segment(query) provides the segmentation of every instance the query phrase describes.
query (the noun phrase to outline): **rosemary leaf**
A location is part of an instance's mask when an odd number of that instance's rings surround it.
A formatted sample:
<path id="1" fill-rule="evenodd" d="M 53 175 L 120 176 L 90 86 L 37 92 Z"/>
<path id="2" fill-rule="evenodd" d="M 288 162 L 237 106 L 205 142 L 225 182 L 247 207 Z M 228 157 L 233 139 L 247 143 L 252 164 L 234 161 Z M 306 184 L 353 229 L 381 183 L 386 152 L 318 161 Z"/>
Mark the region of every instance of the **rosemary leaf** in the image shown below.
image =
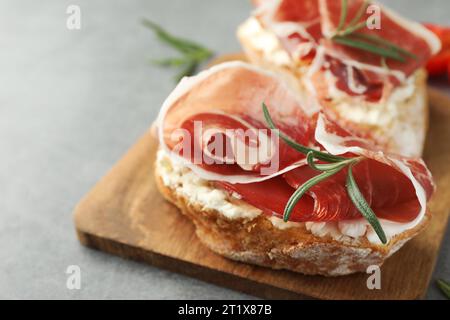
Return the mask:
<path id="1" fill-rule="evenodd" d="M 337 32 L 339 32 L 343 29 L 347 18 L 348 12 L 348 1 L 346 0 L 341 0 L 341 12 L 340 21 L 337 30 Z"/>
<path id="2" fill-rule="evenodd" d="M 360 21 L 363 16 L 366 12 L 367 9 L 369 5 L 370 4 L 368 0 L 365 0 L 361 7 L 360 6 L 359 10 L 355 16 L 351 21 L 349 24 L 350 26 L 354 25 Z"/>
<path id="3" fill-rule="evenodd" d="M 354 33 L 354 32 L 359 30 L 363 28 L 367 25 L 365 21 L 362 22 L 357 24 L 350 27 L 349 27 L 343 31 L 339 33 L 339 36 L 343 37 Z"/>
<path id="4" fill-rule="evenodd" d="M 160 40 L 182 53 L 189 53 L 195 51 L 203 50 L 207 50 L 207 49 L 189 40 L 184 39 L 174 36 L 170 34 L 161 27 L 155 23 L 147 19 L 143 19 L 142 24 L 149 29 L 153 30 Z"/>
<path id="5" fill-rule="evenodd" d="M 176 75 L 175 80 L 177 82 L 178 82 L 183 78 L 187 76 L 190 76 L 194 74 L 198 67 L 198 63 L 192 60 L 191 61 L 187 61 L 184 68 L 182 68 L 180 72 Z"/>
<path id="6" fill-rule="evenodd" d="M 182 68 L 176 76 L 177 81 L 186 76 L 190 76 L 194 74 L 201 63 L 209 59 L 214 54 L 210 50 L 196 43 L 170 34 L 161 27 L 148 19 L 144 19 L 142 22 L 144 26 L 154 31 L 159 40 L 168 45 L 182 54 L 182 56 L 178 58 L 171 58 L 151 61 L 155 64 L 164 67 Z"/>
<path id="7" fill-rule="evenodd" d="M 344 160 L 349 160 L 347 158 L 336 156 L 309 148 L 299 144 L 277 129 L 271 117 L 267 107 L 264 102 L 262 103 L 263 113 L 266 121 L 269 128 L 276 131 L 280 138 L 287 144 L 294 149 L 305 155 L 306 155 L 310 152 L 313 152 L 315 157 L 320 160 L 330 162 L 340 162 Z"/>
<path id="8" fill-rule="evenodd" d="M 360 191 L 358 186 L 354 178 L 352 171 L 353 163 L 349 167 L 348 172 L 347 181 L 346 185 L 348 194 L 353 203 L 359 211 L 366 219 L 373 228 L 378 236 L 380 240 L 383 244 L 387 244 L 387 239 L 378 219 Z"/>
<path id="9" fill-rule="evenodd" d="M 354 158 L 346 160 L 339 162 L 328 164 L 317 164 L 314 162 L 315 158 L 314 152 L 310 151 L 307 155 L 307 161 L 309 166 L 315 170 L 320 171 L 327 171 L 345 167 L 349 165 L 350 163 L 359 161 L 361 159 L 359 158 Z"/>
<path id="10" fill-rule="evenodd" d="M 356 39 L 349 38 L 348 36 L 344 37 L 339 36 L 335 36 L 332 40 L 342 45 L 354 48 L 359 49 L 373 53 L 383 57 L 390 58 L 401 62 L 405 62 L 405 59 L 400 55 L 398 51 L 393 49 L 380 47 L 374 44 Z"/>
<path id="11" fill-rule="evenodd" d="M 178 67 L 183 65 L 186 64 L 186 59 L 182 58 L 166 58 L 168 59 L 151 60 L 152 63 L 159 66 L 166 67 Z"/>
<path id="12" fill-rule="evenodd" d="M 284 212 L 283 218 L 285 222 L 289 221 L 291 214 L 294 208 L 307 191 L 319 183 L 336 174 L 345 167 L 339 167 L 325 172 L 324 172 L 312 178 L 299 187 L 294 193 L 289 200 L 286 205 Z"/>
<path id="13" fill-rule="evenodd" d="M 357 33 L 353 34 L 354 37 L 374 42 L 375 43 L 386 46 L 387 47 L 405 55 L 412 58 L 417 59 L 418 57 L 414 54 L 410 52 L 383 38 L 373 34 L 368 34 Z"/>
<path id="14" fill-rule="evenodd" d="M 450 283 L 447 282 L 441 279 L 437 280 L 437 282 L 439 287 L 446 297 L 448 299 L 450 299 Z"/>

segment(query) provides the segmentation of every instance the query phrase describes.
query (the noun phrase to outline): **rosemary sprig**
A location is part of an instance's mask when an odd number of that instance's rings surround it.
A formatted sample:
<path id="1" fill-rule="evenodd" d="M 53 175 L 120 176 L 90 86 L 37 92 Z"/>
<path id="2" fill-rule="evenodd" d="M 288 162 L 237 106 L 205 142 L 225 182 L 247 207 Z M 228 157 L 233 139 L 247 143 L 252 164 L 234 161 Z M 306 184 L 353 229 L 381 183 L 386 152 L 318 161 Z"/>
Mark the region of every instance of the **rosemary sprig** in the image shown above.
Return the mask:
<path id="1" fill-rule="evenodd" d="M 299 144 L 277 129 L 270 115 L 267 107 L 265 103 L 262 104 L 263 112 L 264 116 L 269 128 L 276 131 L 280 138 L 287 144 L 294 149 L 307 156 L 311 151 L 314 155 L 314 157 L 320 160 L 330 162 L 340 162 L 344 160 L 349 160 L 347 158 L 336 156 L 306 147 L 300 144 Z"/>
<path id="2" fill-rule="evenodd" d="M 336 36 L 332 38 L 334 42 L 350 47 L 360 49 L 372 53 L 376 54 L 382 57 L 389 58 L 402 62 L 405 62 L 405 59 L 395 50 L 387 50 L 383 48 L 369 42 L 359 40 L 351 37 L 345 36 Z"/>
<path id="3" fill-rule="evenodd" d="M 450 283 L 447 282 L 441 279 L 438 279 L 437 282 L 438 286 L 444 294 L 445 295 L 447 299 L 450 299 Z"/>
<path id="4" fill-rule="evenodd" d="M 286 204 L 283 216 L 285 222 L 289 221 L 291 215 L 295 207 L 300 200 L 311 188 L 330 177 L 338 173 L 345 168 L 348 168 L 347 175 L 346 189 L 350 199 L 361 214 L 369 223 L 373 228 L 377 234 L 380 240 L 383 244 L 387 244 L 387 239 L 378 219 L 362 194 L 353 176 L 352 167 L 364 159 L 363 157 L 347 158 L 332 155 L 328 153 L 312 149 L 302 145 L 294 141 L 276 127 L 265 103 L 262 103 L 263 113 L 267 124 L 269 128 L 275 130 L 281 139 L 294 149 L 306 155 L 309 166 L 315 170 L 320 171 L 321 173 L 302 184 L 293 194 Z M 316 159 L 327 163 L 321 164 L 316 163 Z"/>
<path id="5" fill-rule="evenodd" d="M 325 171 L 307 181 L 298 188 L 291 197 L 288 201 L 285 207 L 283 218 L 284 222 L 288 222 L 290 218 L 292 212 L 295 206 L 306 193 L 310 189 L 319 183 L 336 174 L 341 171 L 345 167 L 338 167 L 329 171 Z"/>
<path id="6" fill-rule="evenodd" d="M 346 27 L 345 25 L 348 15 L 348 0 L 341 0 L 341 14 L 339 24 L 334 35 L 331 38 L 332 41 L 345 46 L 361 50 L 387 58 L 401 62 L 406 62 L 406 58 L 412 58 L 417 59 L 417 56 L 393 43 L 378 36 L 365 34 L 357 32 L 366 26 L 366 21 L 360 21 L 371 1 L 366 0 L 359 9 L 355 16 Z"/>
<path id="7" fill-rule="evenodd" d="M 354 25 L 359 22 L 364 15 L 368 8 L 370 4 L 370 2 L 369 0 L 365 0 L 359 9 L 357 13 L 354 18 L 350 21 L 349 25 Z"/>
<path id="8" fill-rule="evenodd" d="M 346 185 L 348 194 L 350 198 L 359 211 L 370 224 L 373 228 L 383 244 L 387 244 L 387 239 L 385 234 L 375 214 L 369 205 L 360 191 L 355 179 L 354 178 L 352 170 L 355 163 L 349 165 Z"/>
<path id="9" fill-rule="evenodd" d="M 163 67 L 175 68 L 179 68 L 180 70 L 176 77 L 177 82 L 184 77 L 193 75 L 197 70 L 200 64 L 212 57 L 213 53 L 212 51 L 192 41 L 175 36 L 169 33 L 161 27 L 148 19 L 143 19 L 142 24 L 154 32 L 160 41 L 178 51 L 181 55 L 181 57 L 156 60 L 152 60 L 153 64 Z"/>
<path id="10" fill-rule="evenodd" d="M 347 19 L 348 11 L 348 1 L 346 0 L 342 0 L 341 5 L 342 5 L 341 12 L 340 21 L 337 30 L 337 32 L 340 32 L 344 26 Z"/>
<path id="11" fill-rule="evenodd" d="M 322 171 L 320 172 L 328 171 L 336 169 L 341 169 L 345 167 L 356 160 L 356 158 L 350 158 L 346 160 L 342 160 L 342 161 L 329 164 L 318 164 L 314 161 L 316 160 L 315 153 L 311 151 L 307 155 L 307 162 L 309 166 L 313 169 L 317 171 Z"/>
<path id="12" fill-rule="evenodd" d="M 363 39 L 374 42 L 375 43 L 386 46 L 386 47 L 391 48 L 403 54 L 412 58 L 417 59 L 417 55 L 414 54 L 402 48 L 397 46 L 393 43 L 383 38 L 373 34 L 365 34 L 357 33 L 353 35 L 353 36 L 357 38 Z"/>
<path id="13" fill-rule="evenodd" d="M 359 30 L 365 27 L 366 26 L 366 22 L 365 21 L 352 25 L 343 31 L 339 33 L 340 38 L 341 37 L 344 37 L 354 33 Z"/>

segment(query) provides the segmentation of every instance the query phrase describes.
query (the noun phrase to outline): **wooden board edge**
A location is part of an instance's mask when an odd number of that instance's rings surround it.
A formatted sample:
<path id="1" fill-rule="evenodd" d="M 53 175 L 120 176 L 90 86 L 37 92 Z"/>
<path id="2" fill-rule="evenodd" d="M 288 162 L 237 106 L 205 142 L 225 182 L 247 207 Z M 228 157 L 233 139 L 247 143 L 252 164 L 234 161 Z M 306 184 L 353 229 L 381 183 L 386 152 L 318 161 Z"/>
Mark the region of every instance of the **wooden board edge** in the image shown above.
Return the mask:
<path id="1" fill-rule="evenodd" d="M 154 252 L 144 250 L 130 245 L 99 237 L 76 228 L 77 237 L 83 246 L 118 256 L 122 258 L 148 264 L 156 267 L 162 269 L 188 276 L 212 284 L 264 299 L 299 300 L 314 300 L 314 298 L 303 295 L 267 284 L 259 283 L 249 279 L 232 274 L 223 272 L 181 260 Z"/>

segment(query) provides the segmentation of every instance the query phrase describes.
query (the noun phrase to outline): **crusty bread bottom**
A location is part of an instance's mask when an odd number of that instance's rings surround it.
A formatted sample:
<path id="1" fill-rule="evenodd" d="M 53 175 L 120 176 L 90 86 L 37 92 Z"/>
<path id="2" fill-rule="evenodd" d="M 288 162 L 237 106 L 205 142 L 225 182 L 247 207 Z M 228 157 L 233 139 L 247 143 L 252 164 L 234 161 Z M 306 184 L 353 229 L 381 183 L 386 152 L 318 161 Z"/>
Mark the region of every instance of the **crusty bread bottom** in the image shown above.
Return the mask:
<path id="1" fill-rule="evenodd" d="M 409 230 L 391 239 L 388 245 L 378 245 L 371 243 L 364 237 L 353 241 L 341 242 L 336 241 L 330 237 L 318 237 L 314 235 L 303 226 L 282 230 L 274 226 L 267 216 L 262 214 L 253 219 L 230 219 L 216 210 L 207 209 L 199 203 L 193 202 L 174 187 L 164 184 L 158 165 L 156 165 L 155 175 L 158 188 L 164 197 L 178 207 L 183 215 L 187 216 L 194 224 L 198 238 L 213 251 L 230 259 L 277 269 L 285 269 L 309 275 L 340 276 L 358 272 L 365 272 L 370 265 L 380 265 L 422 229 L 428 220 L 428 216 L 414 229 Z"/>

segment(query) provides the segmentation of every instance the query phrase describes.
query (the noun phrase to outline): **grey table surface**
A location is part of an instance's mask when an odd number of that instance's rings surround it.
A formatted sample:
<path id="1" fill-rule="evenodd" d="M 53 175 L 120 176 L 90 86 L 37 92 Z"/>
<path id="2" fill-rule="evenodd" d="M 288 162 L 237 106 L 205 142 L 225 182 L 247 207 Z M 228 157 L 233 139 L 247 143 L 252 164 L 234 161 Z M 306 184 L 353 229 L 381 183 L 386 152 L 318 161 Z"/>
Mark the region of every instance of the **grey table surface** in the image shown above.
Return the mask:
<path id="1" fill-rule="evenodd" d="M 252 297 L 183 276 L 81 247 L 76 239 L 71 212 L 80 199 L 149 127 L 164 99 L 174 86 L 172 72 L 155 68 L 148 64 L 148 58 L 167 56 L 172 51 L 159 45 L 152 34 L 140 25 L 139 19 L 147 17 L 162 24 L 175 33 L 194 39 L 221 53 L 238 51 L 240 47 L 235 36 L 235 27 L 248 16 L 250 5 L 247 0 L 166 0 L 162 1 L 118 0 L 75 0 L 33 1 L 1 0 L 0 6 L 0 298 L 12 299 L 33 298 L 53 298 L 196 299 L 239 299 Z M 390 6 L 416 20 L 449 24 L 450 0 L 390 0 Z M 449 234 L 447 234 L 433 278 L 450 278 Z M 71 3 L 81 7 L 81 30 L 71 31 L 66 28 L 66 9 Z M 68 290 L 66 284 L 68 265 L 78 265 L 81 269 L 81 290 Z M 444 298 L 433 283 L 426 296 L 431 299 Z"/>

